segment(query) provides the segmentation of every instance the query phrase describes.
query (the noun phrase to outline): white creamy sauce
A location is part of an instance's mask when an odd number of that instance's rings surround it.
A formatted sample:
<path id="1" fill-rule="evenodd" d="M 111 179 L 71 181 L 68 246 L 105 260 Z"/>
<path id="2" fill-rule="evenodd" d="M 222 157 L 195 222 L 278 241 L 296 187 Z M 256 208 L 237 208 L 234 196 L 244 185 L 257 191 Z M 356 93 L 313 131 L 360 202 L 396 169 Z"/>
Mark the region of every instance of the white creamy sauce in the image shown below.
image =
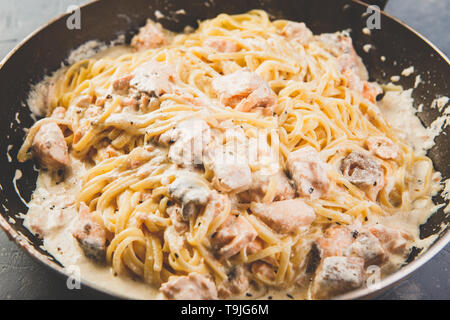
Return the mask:
<path id="1" fill-rule="evenodd" d="M 418 86 L 422 81 L 421 76 L 419 75 L 417 75 L 415 79 L 414 88 L 417 88 Z"/>
<path id="2" fill-rule="evenodd" d="M 16 169 L 15 174 L 13 179 L 13 183 L 16 193 L 19 197 L 22 202 L 28 207 L 28 204 L 21 195 L 21 194 L 17 186 L 17 181 L 21 179 L 23 174 L 22 175 L 22 171 L 18 169 Z"/>
<path id="3" fill-rule="evenodd" d="M 98 52 L 103 50 L 107 48 L 107 46 L 103 43 L 96 40 L 91 40 L 82 45 L 78 48 L 77 49 L 72 51 L 67 60 L 69 64 L 73 64 L 81 60 L 86 59 L 93 56 L 94 55 Z"/>
<path id="4" fill-rule="evenodd" d="M 43 80 L 37 84 L 33 86 L 27 100 L 27 103 L 33 116 L 41 117 L 46 115 L 47 109 L 47 101 L 48 87 L 53 83 L 55 79 L 59 78 L 64 72 L 66 69 L 63 67 L 56 72 L 49 76 L 45 76 Z"/>
<path id="5" fill-rule="evenodd" d="M 373 46 L 371 44 L 367 44 L 363 46 L 363 49 L 367 54 Z"/>
<path id="6" fill-rule="evenodd" d="M 440 113 L 446 105 L 449 101 L 449 98 L 445 96 L 442 96 L 432 101 L 431 108 L 437 108 Z"/>
<path id="7" fill-rule="evenodd" d="M 12 161 L 12 158 L 10 154 L 9 153 L 13 147 L 13 145 L 8 145 L 7 148 L 6 155 L 9 163 L 13 162 Z"/>
<path id="8" fill-rule="evenodd" d="M 407 77 L 414 73 L 414 66 L 410 66 L 412 67 L 406 68 L 401 72 L 401 75 Z"/>
<path id="9" fill-rule="evenodd" d="M 71 52 L 67 60 L 67 62 L 71 65 L 79 61 L 89 58 L 94 57 L 97 53 L 101 52 L 103 53 L 106 49 L 113 48 L 121 45 L 125 43 L 125 35 L 119 35 L 116 39 L 112 41 L 110 45 L 108 45 L 103 42 L 96 40 L 92 40 L 87 42 Z"/>
<path id="10" fill-rule="evenodd" d="M 162 12 L 158 10 L 155 10 L 154 14 L 157 19 L 163 19 L 165 17 L 164 14 L 160 13 Z"/>
<path id="11" fill-rule="evenodd" d="M 402 91 L 387 91 L 379 105 L 382 112 L 387 119 L 389 123 L 396 131 L 400 138 L 408 142 L 414 149 L 416 153 L 424 155 L 428 149 L 435 145 L 434 138 L 440 133 L 434 127 L 433 129 L 425 128 L 422 124 L 420 120 L 416 115 L 417 110 L 413 106 L 412 89 Z"/>
<path id="12" fill-rule="evenodd" d="M 21 123 L 21 121 L 19 117 L 19 112 L 16 112 L 15 117 L 16 123 L 19 124 Z"/>

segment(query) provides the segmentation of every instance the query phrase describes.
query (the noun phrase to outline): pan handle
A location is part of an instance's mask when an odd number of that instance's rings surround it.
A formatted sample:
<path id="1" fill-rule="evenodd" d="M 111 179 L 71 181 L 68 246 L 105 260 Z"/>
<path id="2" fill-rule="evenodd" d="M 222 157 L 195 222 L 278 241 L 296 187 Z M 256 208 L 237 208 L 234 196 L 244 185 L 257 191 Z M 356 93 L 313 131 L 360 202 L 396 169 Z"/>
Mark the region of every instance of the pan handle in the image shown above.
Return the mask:
<path id="1" fill-rule="evenodd" d="M 370 5 L 377 5 L 382 10 L 384 10 L 385 7 L 388 1 L 389 0 L 365 0 L 363 1 Z"/>

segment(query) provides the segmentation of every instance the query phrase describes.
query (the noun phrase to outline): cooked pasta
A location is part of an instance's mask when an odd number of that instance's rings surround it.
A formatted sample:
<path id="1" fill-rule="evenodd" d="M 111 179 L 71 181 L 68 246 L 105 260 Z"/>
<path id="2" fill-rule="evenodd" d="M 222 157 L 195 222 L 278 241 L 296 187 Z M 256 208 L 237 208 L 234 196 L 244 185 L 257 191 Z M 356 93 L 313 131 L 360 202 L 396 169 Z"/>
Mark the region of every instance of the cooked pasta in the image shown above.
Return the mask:
<path id="1" fill-rule="evenodd" d="M 302 288 L 299 297 L 323 298 L 336 295 L 363 285 L 364 277 L 326 285 L 324 275 L 332 263 L 348 263 L 363 274 L 368 265 L 378 265 L 388 273 L 405 259 L 415 236 L 406 230 L 379 227 L 385 221 L 413 210 L 416 200 L 430 201 L 438 181 L 431 161 L 400 138 L 381 113 L 375 97 L 383 92 L 377 84 L 367 81 L 367 72 L 353 48 L 349 35 L 344 32 L 314 36 L 304 24 L 283 20 L 271 21 L 265 11 L 256 11 L 232 16 L 226 14 L 201 22 L 196 31 L 174 35 L 150 21 L 133 40 L 131 47 L 121 47 L 122 55 L 100 54 L 67 67 L 55 76 L 48 91 L 46 116 L 31 128 L 18 155 L 20 162 L 36 156 L 49 171 L 65 169 L 66 175 L 79 174 L 73 167 L 75 162 L 84 168 L 75 206 L 80 213 L 74 235 L 87 255 L 106 262 L 118 274 L 137 277 L 161 291 L 166 298 L 202 298 L 255 297 L 267 287 L 281 291 Z M 208 288 L 191 296 L 175 293 L 184 282 L 204 283 Z M 320 263 L 314 267 L 314 251 L 319 253 Z M 66 147 L 57 158 L 55 153 L 59 147 Z M 54 124 L 61 130 L 63 141 L 58 136 Z M 337 239 L 332 237 L 335 232 L 343 232 Z M 422 167 L 420 180 L 415 172 Z"/>

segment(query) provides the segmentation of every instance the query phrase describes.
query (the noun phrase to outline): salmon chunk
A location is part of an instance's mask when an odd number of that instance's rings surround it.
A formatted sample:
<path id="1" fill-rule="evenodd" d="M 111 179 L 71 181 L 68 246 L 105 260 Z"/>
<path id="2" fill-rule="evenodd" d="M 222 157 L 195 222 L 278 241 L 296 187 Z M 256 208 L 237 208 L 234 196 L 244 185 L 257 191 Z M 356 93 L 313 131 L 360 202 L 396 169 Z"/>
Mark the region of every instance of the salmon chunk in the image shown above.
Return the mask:
<path id="1" fill-rule="evenodd" d="M 339 226 L 335 225 L 326 230 L 324 236 L 316 240 L 316 244 L 322 258 L 333 256 L 352 256 L 360 258 L 364 260 L 366 266 L 377 264 L 378 265 L 385 261 L 386 256 L 383 248 L 380 242 L 372 233 L 365 229 L 360 227 L 346 226 Z"/>
<path id="2" fill-rule="evenodd" d="M 244 269 L 242 265 L 236 266 L 230 269 L 227 273 L 227 279 L 218 286 L 218 293 L 219 297 L 223 299 L 231 296 L 232 295 L 238 295 L 242 294 L 248 290 L 249 286 L 249 279 L 245 274 Z"/>
<path id="3" fill-rule="evenodd" d="M 238 45 L 234 42 L 229 40 L 217 38 L 211 38 L 204 41 L 204 45 L 213 49 L 218 52 L 225 53 L 237 52 L 239 49 Z"/>
<path id="4" fill-rule="evenodd" d="M 352 235 L 352 231 L 346 227 L 336 225 L 331 227 L 326 230 L 323 237 L 319 238 L 316 242 L 322 257 L 337 256 L 344 256 L 348 254 L 348 249 L 352 244 L 354 240 Z"/>
<path id="5" fill-rule="evenodd" d="M 365 279 L 364 260 L 356 257 L 327 257 L 321 262 L 315 275 L 311 289 L 312 299 L 328 299 L 358 288 L 362 287 Z"/>
<path id="6" fill-rule="evenodd" d="M 278 178 L 276 191 L 274 199 L 274 201 L 278 201 L 291 199 L 295 197 L 295 190 L 292 186 L 291 183 L 284 172 L 280 171 L 277 174 L 277 178 Z"/>
<path id="7" fill-rule="evenodd" d="M 173 162 L 183 167 L 202 165 L 204 153 L 211 139 L 211 131 L 209 126 L 203 119 L 193 118 L 181 122 L 171 129 L 162 134 L 159 139 L 159 143 L 164 146 L 170 146 L 169 153 L 169 159 Z"/>
<path id="8" fill-rule="evenodd" d="M 144 93 L 151 97 L 159 97 L 164 94 L 172 92 L 172 83 L 174 79 L 174 72 L 171 67 L 170 67 L 164 63 L 155 61 L 150 61 L 141 65 L 135 69 L 129 82 L 131 87 L 138 93 Z"/>
<path id="9" fill-rule="evenodd" d="M 341 164 L 341 172 L 346 179 L 357 186 L 365 192 L 369 199 L 375 201 L 379 192 L 384 187 L 384 173 L 379 163 L 373 158 L 359 152 L 352 152 L 345 158 L 343 160 Z"/>
<path id="10" fill-rule="evenodd" d="M 405 232 L 406 231 L 392 229 L 379 224 L 369 229 L 372 234 L 379 239 L 379 240 L 386 249 L 387 250 L 392 253 L 395 254 L 405 255 L 408 251 L 408 242 L 413 239 L 411 235 Z"/>
<path id="11" fill-rule="evenodd" d="M 220 161 L 213 163 L 212 169 L 214 173 L 213 184 L 215 188 L 221 191 L 226 192 L 237 192 L 242 191 L 246 189 L 251 185 L 252 181 L 252 177 L 250 168 L 247 162 L 243 160 L 238 160 L 234 161 L 226 161 L 222 162 Z"/>
<path id="12" fill-rule="evenodd" d="M 229 106 L 239 111 L 248 112 L 252 112 L 260 110 L 266 115 L 272 115 L 273 109 L 276 105 L 277 101 L 277 96 L 272 90 L 267 82 L 263 80 L 260 76 L 246 68 L 244 68 L 228 75 L 219 77 L 213 80 L 212 84 L 213 88 L 217 93 L 222 104 Z"/>
<path id="13" fill-rule="evenodd" d="M 379 240 L 370 232 L 366 230 L 361 230 L 356 236 L 356 238 L 351 247 L 352 254 L 361 258 L 364 259 L 366 267 L 372 265 L 379 265 L 385 262 L 387 256 L 383 247 Z"/>
<path id="14" fill-rule="evenodd" d="M 212 191 L 209 197 L 209 200 L 205 208 L 204 214 L 207 216 L 214 218 L 217 216 L 222 212 L 228 207 L 230 206 L 230 201 L 227 195 L 218 193 L 216 190 Z"/>
<path id="15" fill-rule="evenodd" d="M 126 94 L 128 91 L 130 87 L 130 82 L 133 77 L 133 75 L 126 75 L 126 76 L 119 78 L 113 81 L 112 86 L 114 91 L 122 94 Z"/>
<path id="16" fill-rule="evenodd" d="M 87 257 L 99 262 L 101 262 L 105 259 L 107 234 L 106 230 L 104 227 L 94 220 L 87 205 L 81 202 L 79 211 L 78 220 L 74 230 L 73 235 L 78 242 Z"/>
<path id="17" fill-rule="evenodd" d="M 57 169 L 69 165 L 70 161 L 67 144 L 62 131 L 56 122 L 49 122 L 42 125 L 37 132 L 32 143 L 32 152 L 38 159 L 41 165 L 49 169 Z"/>
<path id="18" fill-rule="evenodd" d="M 238 253 L 245 248 L 257 237 L 257 233 L 251 224 L 246 219 L 241 216 L 230 215 L 227 219 L 221 226 L 218 231 L 211 236 L 211 244 L 214 250 L 216 250 L 221 258 L 226 259 Z"/>
<path id="19" fill-rule="evenodd" d="M 206 136 L 210 137 L 210 132 L 209 127 L 206 122 L 202 119 L 196 118 L 192 118 L 180 122 L 176 126 L 160 135 L 158 142 L 164 146 L 169 146 L 184 137 L 199 136 Z"/>
<path id="20" fill-rule="evenodd" d="M 377 137 L 369 137 L 366 142 L 368 148 L 372 153 L 381 158 L 387 160 L 392 159 L 396 159 L 399 155 L 399 147 L 393 143 L 393 141 L 386 137 L 379 136 Z"/>
<path id="21" fill-rule="evenodd" d="M 156 23 L 148 19 L 146 25 L 140 28 L 138 34 L 133 37 L 131 42 L 131 46 L 135 48 L 136 50 L 140 50 L 153 49 L 161 47 L 167 44 L 168 42 L 165 35 L 163 31 L 163 27 L 158 23 Z"/>
<path id="22" fill-rule="evenodd" d="M 298 42 L 299 43 L 303 45 L 307 44 L 309 42 L 313 39 L 313 34 L 310 29 L 306 27 L 307 26 L 303 23 L 293 22 L 288 22 L 283 29 L 281 33 L 284 36 L 289 40 Z"/>
<path id="23" fill-rule="evenodd" d="M 175 229 L 178 233 L 183 233 L 189 230 L 189 226 L 187 222 L 183 219 L 182 210 L 182 208 L 177 204 L 175 204 L 175 205 L 167 207 L 166 212 L 170 219 Z"/>
<path id="24" fill-rule="evenodd" d="M 300 199 L 292 199 L 288 200 L 280 201 L 266 204 L 260 203 L 253 203 L 251 206 L 252 213 L 264 222 L 270 227 L 280 233 L 293 233 L 298 232 L 300 228 L 310 225 L 314 221 L 316 216 L 313 209 Z"/>
<path id="25" fill-rule="evenodd" d="M 326 171 L 326 165 L 320 158 L 319 153 L 313 148 L 309 146 L 299 149 L 289 154 L 287 161 L 287 168 L 293 181 L 294 181 L 297 187 L 297 191 L 300 196 L 308 197 L 311 199 L 316 199 L 322 197 L 328 192 L 330 184 Z"/>
<path id="26" fill-rule="evenodd" d="M 214 300 L 218 298 L 217 290 L 214 282 L 205 276 L 197 273 L 191 273 L 187 276 L 176 276 L 170 277 L 168 282 L 161 284 L 160 290 L 167 299 L 172 300 Z"/>

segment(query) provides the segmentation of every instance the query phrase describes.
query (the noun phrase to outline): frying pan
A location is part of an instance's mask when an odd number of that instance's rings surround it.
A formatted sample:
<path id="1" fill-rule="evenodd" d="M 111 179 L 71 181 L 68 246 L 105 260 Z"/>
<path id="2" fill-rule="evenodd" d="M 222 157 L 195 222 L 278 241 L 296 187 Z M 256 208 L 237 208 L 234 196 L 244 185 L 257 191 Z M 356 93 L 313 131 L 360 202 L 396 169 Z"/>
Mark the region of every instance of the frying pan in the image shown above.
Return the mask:
<path id="1" fill-rule="evenodd" d="M 420 75 L 423 81 L 413 93 L 415 107 L 421 104 L 425 106 L 419 116 L 425 125 L 429 125 L 439 114 L 438 110 L 428 107 L 436 97 L 449 94 L 450 71 L 448 58 L 429 42 L 412 29 L 381 11 L 381 30 L 372 30 L 371 36 L 362 32 L 367 20 L 367 4 L 356 0 L 295 0 L 229 0 L 225 1 L 203 0 L 101 0 L 91 2 L 81 7 L 81 29 L 69 30 L 65 24 L 69 14 L 62 15 L 36 31 L 16 47 L 0 64 L 0 103 L 3 111 L 0 120 L 1 135 L 0 142 L 0 164 L 1 168 L 0 183 L 0 225 L 11 239 L 32 256 L 50 268 L 66 276 L 64 268 L 41 247 L 42 242 L 31 234 L 24 226 L 19 214 L 27 211 L 24 201 L 29 201 L 38 176 L 31 162 L 17 163 L 16 156 L 25 135 L 24 128 L 29 128 L 34 121 L 26 104 L 26 99 L 32 85 L 59 68 L 71 51 L 87 41 L 95 39 L 108 43 L 123 34 L 129 42 L 132 35 L 149 18 L 156 20 L 172 31 L 180 32 L 188 25 L 195 27 L 198 20 L 212 18 L 221 13 L 237 14 L 254 9 L 265 9 L 273 17 L 305 22 L 315 34 L 351 29 L 355 48 L 367 67 L 372 81 L 387 83 L 392 75 L 399 75 L 404 68 L 414 66 L 416 75 Z M 398 271 L 383 280 L 375 287 L 356 290 L 339 297 L 344 299 L 371 298 L 399 282 L 428 261 L 450 241 L 449 216 L 439 209 L 420 229 L 422 239 L 438 233 L 438 238 L 428 250 L 418 255 L 422 248 L 413 249 L 406 264 Z M 435 140 L 436 144 L 428 154 L 433 161 L 436 169 L 442 173 L 443 179 L 450 178 L 450 133 L 448 128 Z M 399 84 L 406 88 L 414 87 L 414 76 L 400 78 Z M 84 281 L 84 284 L 110 294 L 107 290 L 99 288 L 96 284 Z M 364 44 L 371 44 L 373 48 L 367 54 L 363 49 Z M 370 1 L 382 8 L 387 1 Z M 164 18 L 156 19 L 155 9 L 163 13 Z M 176 14 L 177 9 L 184 9 L 187 14 Z M 443 199 L 437 196 L 435 202 L 444 203 Z M 380 60 L 381 56 L 387 57 L 385 63 Z M 20 171 L 23 177 L 15 180 L 18 176 Z"/>

